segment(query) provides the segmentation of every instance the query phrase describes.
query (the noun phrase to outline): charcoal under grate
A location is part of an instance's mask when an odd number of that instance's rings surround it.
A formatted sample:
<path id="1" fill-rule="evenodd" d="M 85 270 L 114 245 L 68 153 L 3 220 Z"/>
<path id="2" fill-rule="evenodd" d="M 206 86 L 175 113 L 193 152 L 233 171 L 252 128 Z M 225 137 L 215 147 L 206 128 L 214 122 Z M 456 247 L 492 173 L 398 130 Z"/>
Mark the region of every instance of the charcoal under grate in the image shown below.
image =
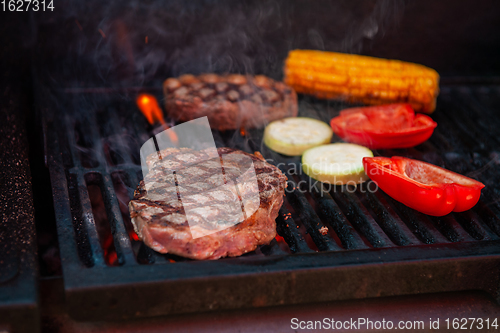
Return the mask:
<path id="1" fill-rule="evenodd" d="M 127 206 L 142 175 L 139 156 L 140 147 L 152 134 L 153 130 L 134 106 L 135 91 L 115 93 L 60 92 L 61 108 L 46 113 L 47 155 L 53 189 L 67 301 L 70 313 L 75 317 L 85 319 L 125 318 L 237 308 L 255 307 L 391 295 L 476 289 L 485 290 L 498 299 L 500 275 L 500 119 L 500 87 L 442 87 L 436 112 L 432 116 L 439 125 L 428 141 L 414 148 L 375 151 L 375 155 L 399 155 L 426 161 L 477 179 L 486 185 L 479 203 L 470 211 L 439 217 L 431 217 L 412 210 L 389 197 L 369 181 L 357 187 L 335 186 L 328 188 L 300 173 L 300 158 L 278 155 L 261 144 L 262 130 L 253 130 L 243 135 L 239 132 L 213 132 L 216 144 L 241 149 L 248 152 L 261 151 L 265 157 L 284 171 L 289 179 L 285 202 L 276 221 L 278 235 L 272 243 L 242 257 L 200 262 L 157 253 L 144 245 L 133 232 Z M 299 114 L 328 121 L 347 105 L 301 97 Z"/>

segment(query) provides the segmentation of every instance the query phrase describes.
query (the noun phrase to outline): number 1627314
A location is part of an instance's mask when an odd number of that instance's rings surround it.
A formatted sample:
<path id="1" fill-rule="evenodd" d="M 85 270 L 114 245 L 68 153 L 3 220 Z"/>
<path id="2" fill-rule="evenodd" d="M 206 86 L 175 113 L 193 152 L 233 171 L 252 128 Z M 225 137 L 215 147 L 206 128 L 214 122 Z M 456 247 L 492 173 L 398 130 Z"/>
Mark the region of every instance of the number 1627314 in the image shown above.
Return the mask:
<path id="1" fill-rule="evenodd" d="M 47 10 L 53 11 L 54 9 L 53 0 L 1 0 L 0 4 L 3 11 L 17 12 L 38 11 L 49 11 Z"/>

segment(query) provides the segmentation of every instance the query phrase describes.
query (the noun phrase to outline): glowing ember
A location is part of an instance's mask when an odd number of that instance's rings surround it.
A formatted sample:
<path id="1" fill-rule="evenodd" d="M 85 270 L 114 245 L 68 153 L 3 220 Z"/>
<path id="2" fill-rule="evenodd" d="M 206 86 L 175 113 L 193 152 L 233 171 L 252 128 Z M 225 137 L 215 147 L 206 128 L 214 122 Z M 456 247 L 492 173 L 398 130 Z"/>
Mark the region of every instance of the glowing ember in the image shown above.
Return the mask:
<path id="1" fill-rule="evenodd" d="M 279 235 L 275 235 L 277 236 L 275 238 L 277 242 L 281 242 L 286 243 L 283 237 Z"/>
<path id="2" fill-rule="evenodd" d="M 140 94 L 137 98 L 136 102 L 138 107 L 151 125 L 156 122 L 160 122 L 161 124 L 165 124 L 162 111 L 158 104 L 158 103 L 155 97 L 149 94 Z"/>
<path id="3" fill-rule="evenodd" d="M 104 240 L 102 245 L 104 254 L 105 261 L 111 266 L 115 266 L 119 265 L 117 254 L 114 245 L 114 240 L 112 234 L 109 234 L 107 238 Z"/>
<path id="4" fill-rule="evenodd" d="M 246 131 L 244 127 L 242 127 L 241 126 L 240 131 L 241 136 L 246 136 Z"/>
<path id="5" fill-rule="evenodd" d="M 138 235 L 132 230 L 130 232 L 129 230 L 129 235 L 130 239 L 133 239 L 134 241 L 138 241 L 139 239 Z"/>
<path id="6" fill-rule="evenodd" d="M 138 107 L 149 123 L 152 125 L 157 122 L 161 124 L 164 130 L 170 129 L 169 128 L 164 119 L 162 110 L 159 105 L 156 98 L 150 94 L 141 94 L 136 98 L 136 103 Z M 178 138 L 174 131 L 169 131 L 168 135 L 169 135 L 172 142 L 176 143 L 178 142 Z"/>

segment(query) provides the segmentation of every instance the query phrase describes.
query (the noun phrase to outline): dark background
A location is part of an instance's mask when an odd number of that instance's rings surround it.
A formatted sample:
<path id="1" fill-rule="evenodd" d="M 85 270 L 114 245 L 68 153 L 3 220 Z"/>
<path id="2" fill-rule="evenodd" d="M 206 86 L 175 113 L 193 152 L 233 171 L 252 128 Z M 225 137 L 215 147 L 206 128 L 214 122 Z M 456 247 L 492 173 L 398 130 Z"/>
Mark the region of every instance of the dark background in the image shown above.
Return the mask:
<path id="1" fill-rule="evenodd" d="M 436 69 L 442 76 L 500 76 L 500 2 L 493 0 L 421 0 L 417 1 L 387 0 L 294 1 L 287 0 L 269 1 L 94 1 L 74 1 L 54 0 L 55 11 L 32 13 L 4 13 L 2 36 L 15 41 L 24 50 L 30 50 L 39 75 L 46 83 L 66 87 L 113 86 L 157 86 L 165 77 L 189 72 L 196 73 L 208 71 L 262 73 L 281 79 L 283 61 L 290 49 L 307 48 L 363 54 L 420 63 Z"/>

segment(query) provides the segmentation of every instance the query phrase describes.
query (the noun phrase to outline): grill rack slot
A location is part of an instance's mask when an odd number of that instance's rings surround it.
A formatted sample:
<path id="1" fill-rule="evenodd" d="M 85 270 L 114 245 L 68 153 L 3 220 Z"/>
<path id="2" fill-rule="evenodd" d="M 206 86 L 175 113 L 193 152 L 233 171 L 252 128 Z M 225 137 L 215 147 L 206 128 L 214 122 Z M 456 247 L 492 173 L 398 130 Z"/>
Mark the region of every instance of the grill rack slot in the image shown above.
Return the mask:
<path id="1" fill-rule="evenodd" d="M 317 212 L 321 219 L 331 227 L 338 236 L 344 249 L 364 249 L 369 248 L 352 226 L 337 204 L 333 199 L 329 192 L 324 190 L 322 185 L 313 184 L 315 191 L 311 191 L 311 194 L 316 202 L 317 206 Z"/>
<path id="2" fill-rule="evenodd" d="M 390 247 L 395 246 L 385 233 L 382 230 L 372 217 L 367 215 L 367 211 L 362 204 L 359 199 L 355 194 L 344 191 L 332 191 L 331 193 L 333 198 L 339 205 L 348 219 L 350 220 L 355 229 L 365 237 L 374 248 L 385 247 Z"/>
<path id="3" fill-rule="evenodd" d="M 420 241 L 411 232 L 392 208 L 388 204 L 379 191 L 372 193 L 368 191 L 364 195 L 379 224 L 384 231 L 394 243 L 400 246 L 413 245 L 420 244 Z"/>
<path id="4" fill-rule="evenodd" d="M 408 207 L 398 202 L 391 198 L 385 193 L 380 193 L 386 200 L 390 204 L 395 208 L 402 220 L 406 223 L 408 227 L 424 244 L 445 243 L 449 242 L 435 227 L 431 222 L 427 216 Z"/>
<path id="5" fill-rule="evenodd" d="M 337 251 L 342 249 L 336 244 L 334 239 L 328 234 L 324 235 L 318 230 L 325 226 L 323 224 L 299 187 L 290 174 L 286 173 L 288 180 L 287 182 L 286 197 L 289 203 L 293 206 L 297 213 L 308 234 L 312 237 L 312 239 L 320 251 Z"/>

